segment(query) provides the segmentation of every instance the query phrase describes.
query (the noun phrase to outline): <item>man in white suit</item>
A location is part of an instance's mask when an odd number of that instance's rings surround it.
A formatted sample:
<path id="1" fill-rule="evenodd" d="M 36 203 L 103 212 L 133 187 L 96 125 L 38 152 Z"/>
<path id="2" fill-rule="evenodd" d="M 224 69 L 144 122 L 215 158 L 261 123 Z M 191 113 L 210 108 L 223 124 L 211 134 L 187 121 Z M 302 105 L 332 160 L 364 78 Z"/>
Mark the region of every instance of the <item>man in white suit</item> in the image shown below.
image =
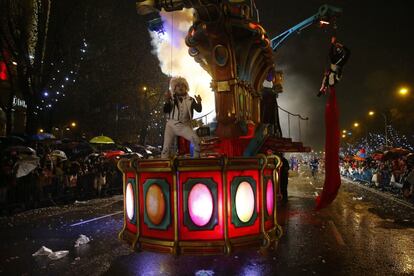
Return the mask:
<path id="1" fill-rule="evenodd" d="M 167 121 L 165 129 L 163 149 L 161 153 L 161 158 L 169 158 L 171 147 L 176 137 L 180 136 L 191 142 L 194 147 L 193 157 L 197 159 L 200 155 L 200 139 L 191 127 L 191 120 L 193 117 L 194 110 L 198 112 L 202 112 L 201 98 L 198 94 L 194 99 L 188 95 L 189 87 L 188 83 L 185 78 L 179 77 L 173 77 L 170 82 L 170 91 L 166 94 L 164 106 L 164 112 L 167 116 Z"/>

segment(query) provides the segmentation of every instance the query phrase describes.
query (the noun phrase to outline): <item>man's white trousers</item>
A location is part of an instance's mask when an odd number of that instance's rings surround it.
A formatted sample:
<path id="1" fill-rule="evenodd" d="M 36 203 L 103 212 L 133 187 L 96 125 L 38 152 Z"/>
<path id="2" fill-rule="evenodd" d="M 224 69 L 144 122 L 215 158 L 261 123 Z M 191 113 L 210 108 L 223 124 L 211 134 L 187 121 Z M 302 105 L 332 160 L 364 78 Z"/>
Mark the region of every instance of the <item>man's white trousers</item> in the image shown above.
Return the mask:
<path id="1" fill-rule="evenodd" d="M 169 158 L 172 145 L 176 136 L 180 136 L 189 141 L 193 144 L 194 150 L 193 157 L 198 158 L 200 155 L 200 139 L 191 127 L 190 122 L 186 123 L 182 123 L 178 121 L 174 120 L 168 120 L 165 128 L 163 149 L 161 154 L 161 158 Z"/>

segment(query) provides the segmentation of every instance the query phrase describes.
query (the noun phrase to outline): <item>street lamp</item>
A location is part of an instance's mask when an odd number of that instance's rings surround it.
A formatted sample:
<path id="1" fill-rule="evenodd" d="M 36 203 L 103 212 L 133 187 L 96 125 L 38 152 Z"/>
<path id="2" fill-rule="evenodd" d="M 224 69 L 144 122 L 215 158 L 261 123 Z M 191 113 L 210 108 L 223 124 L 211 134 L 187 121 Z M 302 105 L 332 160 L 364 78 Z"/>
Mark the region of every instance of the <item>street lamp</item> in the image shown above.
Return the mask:
<path id="1" fill-rule="evenodd" d="M 347 130 L 343 129 L 345 130 L 342 130 L 342 133 L 345 134 L 347 133 Z"/>
<path id="2" fill-rule="evenodd" d="M 63 138 L 65 136 L 65 132 L 69 132 L 70 131 L 76 127 L 77 127 L 77 122 L 74 121 L 70 122 L 66 123 L 68 124 L 61 125 L 59 126 L 54 129 L 60 133 L 60 137 Z M 71 135 L 73 135 L 72 133 Z"/>
<path id="3" fill-rule="evenodd" d="M 368 114 L 370 116 L 374 116 L 375 114 L 375 112 L 373 111 L 369 111 Z"/>
<path id="4" fill-rule="evenodd" d="M 359 129 L 358 132 L 362 132 L 362 129 L 366 129 L 365 130 L 365 138 L 367 142 L 368 140 L 368 130 L 366 125 L 361 129 L 362 128 L 358 128 L 361 126 L 360 123 L 356 122 L 354 122 L 353 127 Z"/>
<path id="5" fill-rule="evenodd" d="M 399 89 L 398 93 L 399 95 L 404 97 L 408 95 L 409 93 L 409 89 L 407 87 L 403 87 Z"/>
<path id="6" fill-rule="evenodd" d="M 147 91 L 147 87 L 145 86 L 144 85 L 142 89 L 144 90 L 142 91 Z"/>

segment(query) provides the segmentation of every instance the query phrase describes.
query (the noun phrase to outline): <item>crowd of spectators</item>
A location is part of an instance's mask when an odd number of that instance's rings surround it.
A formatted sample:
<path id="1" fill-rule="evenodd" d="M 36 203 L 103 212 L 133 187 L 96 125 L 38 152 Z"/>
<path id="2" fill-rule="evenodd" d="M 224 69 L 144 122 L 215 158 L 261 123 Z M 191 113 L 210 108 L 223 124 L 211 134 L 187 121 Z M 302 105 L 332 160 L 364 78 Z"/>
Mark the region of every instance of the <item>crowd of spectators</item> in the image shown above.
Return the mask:
<path id="1" fill-rule="evenodd" d="M 3 148 L 0 153 L 0 215 L 35 208 L 63 203 L 86 200 L 97 197 L 122 193 L 122 175 L 117 166 L 121 151 L 116 151 L 114 155 L 96 147 L 91 147 L 87 142 L 53 143 L 40 141 L 27 144 Z M 140 153 L 136 155 L 143 158 Z"/>
<path id="2" fill-rule="evenodd" d="M 340 163 L 340 171 L 342 176 L 350 178 L 352 180 L 377 188 L 382 191 L 389 191 L 402 196 L 408 200 L 414 202 L 414 159 L 412 154 L 409 154 L 388 159 L 381 158 L 376 160 L 372 158 L 365 158 L 362 160 L 349 159 L 343 158 Z"/>

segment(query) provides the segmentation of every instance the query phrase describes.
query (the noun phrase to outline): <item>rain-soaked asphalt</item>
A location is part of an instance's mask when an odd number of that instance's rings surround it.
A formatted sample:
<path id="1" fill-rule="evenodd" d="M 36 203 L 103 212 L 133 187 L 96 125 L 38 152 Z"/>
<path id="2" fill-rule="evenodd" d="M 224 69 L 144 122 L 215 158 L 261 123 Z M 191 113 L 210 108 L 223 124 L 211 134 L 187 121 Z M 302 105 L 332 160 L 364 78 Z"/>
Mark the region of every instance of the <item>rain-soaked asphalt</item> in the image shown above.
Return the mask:
<path id="1" fill-rule="evenodd" d="M 9 217 L 0 218 L 0 274 L 5 275 L 195 275 L 401 275 L 414 275 L 414 208 L 399 202 L 384 194 L 373 192 L 344 180 L 338 197 L 330 207 L 319 212 L 313 211 L 315 194 L 321 192 L 322 178 L 314 179 L 308 176 L 308 171 L 290 176 L 289 191 L 289 203 L 279 208 L 279 220 L 285 232 L 276 251 L 263 255 L 252 249 L 225 256 L 210 256 L 202 257 L 182 256 L 176 257 L 168 255 L 145 252 L 138 253 L 131 251 L 127 245 L 117 239 L 117 234 L 122 226 L 122 197 L 118 196 L 58 207 L 53 207 L 30 211 Z M 31 257 L 33 253 L 43 245 L 53 250 L 69 250 L 69 254 L 60 260 L 52 261 L 45 256 Z M 88 244 L 75 248 L 73 244 L 81 233 L 93 239 Z M 100 219 L 88 222 L 87 220 L 107 216 Z"/>

